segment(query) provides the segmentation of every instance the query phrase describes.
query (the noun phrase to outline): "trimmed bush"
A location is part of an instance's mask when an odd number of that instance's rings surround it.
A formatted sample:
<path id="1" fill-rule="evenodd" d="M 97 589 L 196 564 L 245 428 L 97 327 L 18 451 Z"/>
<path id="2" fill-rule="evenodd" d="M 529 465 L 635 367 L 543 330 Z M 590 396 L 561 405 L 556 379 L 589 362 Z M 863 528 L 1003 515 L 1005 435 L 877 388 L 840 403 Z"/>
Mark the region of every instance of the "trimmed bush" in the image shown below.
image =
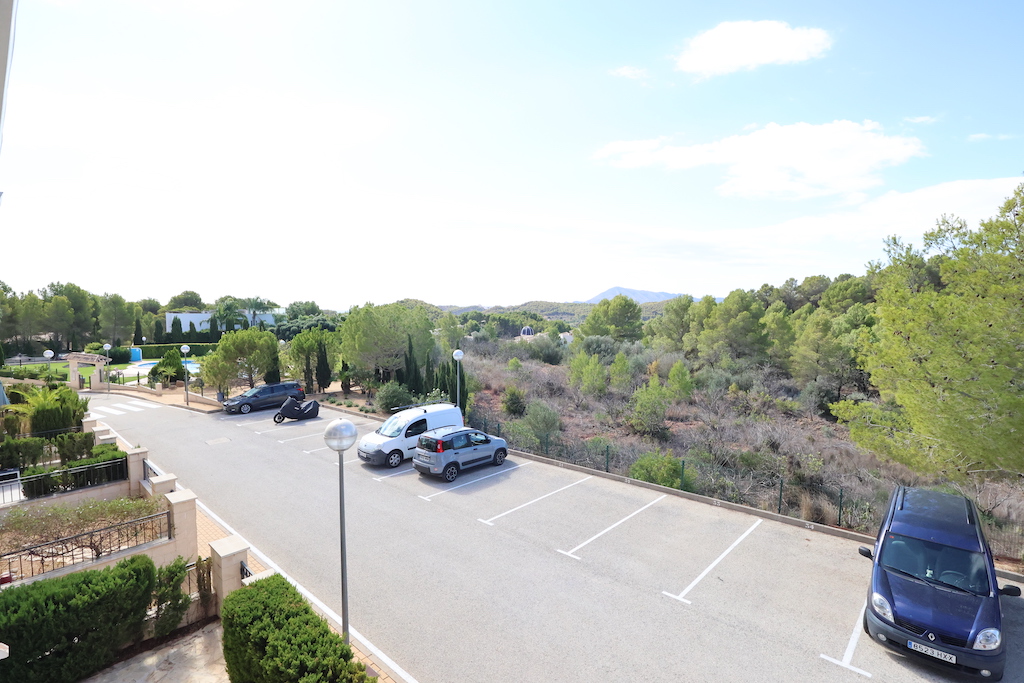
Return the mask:
<path id="1" fill-rule="evenodd" d="M 413 401 L 412 395 L 405 386 L 397 382 L 391 381 L 381 386 L 377 393 L 376 399 L 376 403 L 381 412 L 386 414 L 391 413 L 394 408 L 399 406 L 410 405 Z"/>
<path id="2" fill-rule="evenodd" d="M 153 593 L 155 570 L 152 560 L 147 555 L 137 555 L 119 562 L 116 566 L 100 571 L 85 571 L 58 578 L 42 580 L 26 585 L 8 588 L 0 593 L 0 631 L 6 644 L 10 646 L 10 657 L 2 663 L 2 680 L 23 683 L 75 683 L 109 666 L 114 660 L 119 648 L 138 637 Z"/>
<path id="3" fill-rule="evenodd" d="M 192 598 L 181 590 L 181 586 L 185 579 L 187 572 L 187 566 L 183 557 L 179 556 L 176 560 L 169 565 L 156 569 L 154 596 L 154 601 L 156 605 L 156 616 L 154 634 L 157 638 L 167 635 L 177 628 L 188 609 Z"/>
<path id="4" fill-rule="evenodd" d="M 58 435 L 53 441 L 63 465 L 86 458 L 93 454 L 93 449 L 95 445 L 95 434 L 91 432 L 74 432 Z"/>
<path id="5" fill-rule="evenodd" d="M 0 469 L 11 469 L 16 468 L 21 469 L 38 464 L 43 458 L 45 450 L 46 440 L 40 437 L 32 437 L 16 439 L 6 436 L 0 446 Z"/>
<path id="6" fill-rule="evenodd" d="M 224 657 L 230 680 L 234 683 L 349 682 L 364 683 L 367 679 L 363 665 L 353 660 L 351 650 L 310 607 L 294 587 L 280 575 L 273 575 L 233 592 L 224 599 L 222 613 Z"/>

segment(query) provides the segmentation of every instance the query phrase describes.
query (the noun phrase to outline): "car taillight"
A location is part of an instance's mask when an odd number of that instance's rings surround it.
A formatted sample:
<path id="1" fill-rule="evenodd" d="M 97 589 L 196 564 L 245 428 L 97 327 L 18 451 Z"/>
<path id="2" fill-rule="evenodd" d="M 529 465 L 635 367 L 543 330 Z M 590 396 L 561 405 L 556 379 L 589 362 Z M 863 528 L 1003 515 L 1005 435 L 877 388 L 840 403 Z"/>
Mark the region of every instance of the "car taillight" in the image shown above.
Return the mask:
<path id="1" fill-rule="evenodd" d="M 444 451 L 444 443 L 441 439 L 435 442 L 437 445 L 436 452 L 441 453 Z"/>

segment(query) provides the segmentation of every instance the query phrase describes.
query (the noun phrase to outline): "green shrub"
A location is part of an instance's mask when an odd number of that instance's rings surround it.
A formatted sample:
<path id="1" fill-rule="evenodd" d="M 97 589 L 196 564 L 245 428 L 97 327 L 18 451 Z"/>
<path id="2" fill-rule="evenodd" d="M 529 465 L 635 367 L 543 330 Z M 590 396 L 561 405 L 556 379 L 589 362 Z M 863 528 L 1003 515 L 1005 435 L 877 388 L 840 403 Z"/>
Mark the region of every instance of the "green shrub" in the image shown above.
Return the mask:
<path id="1" fill-rule="evenodd" d="M 353 660 L 350 647 L 316 615 L 295 588 L 279 575 L 273 575 L 233 592 L 224 598 L 222 614 L 224 658 L 230 681 L 234 683 L 349 682 L 364 683 L 367 679 L 363 665 Z"/>
<path id="2" fill-rule="evenodd" d="M 666 434 L 665 419 L 667 407 L 670 400 L 669 393 L 659 382 L 656 376 L 651 378 L 649 384 L 642 386 L 635 390 L 629 402 L 629 412 L 625 419 L 627 423 L 636 433 L 657 437 L 662 437 Z"/>
<path id="3" fill-rule="evenodd" d="M 394 408 L 411 404 L 413 400 L 412 395 L 404 385 L 394 381 L 390 381 L 382 385 L 378 391 L 376 397 L 376 403 L 382 413 L 386 414 L 391 413 Z"/>
<path id="4" fill-rule="evenodd" d="M 53 441 L 61 460 L 62 465 L 83 459 L 93 454 L 93 450 L 95 446 L 95 435 L 91 432 L 73 432 L 58 435 Z"/>
<path id="5" fill-rule="evenodd" d="M 681 461 L 669 452 L 663 454 L 659 449 L 642 455 L 630 468 L 629 473 L 630 478 L 657 484 L 671 488 L 680 489 L 680 480 L 683 475 Z M 682 489 L 693 491 L 693 482 L 688 472 Z"/>
<path id="6" fill-rule="evenodd" d="M 101 571 L 85 571 L 10 588 L 0 592 L 0 632 L 10 649 L 10 657 L 2 663 L 2 680 L 23 683 L 75 683 L 110 665 L 121 647 L 138 637 L 153 594 L 155 567 L 147 555 L 135 555 Z"/>
<path id="7" fill-rule="evenodd" d="M 166 635 L 175 630 L 187 611 L 191 602 L 191 597 L 180 589 L 187 573 L 187 566 L 183 557 L 179 556 L 176 560 L 169 565 L 157 569 L 155 578 L 154 599 L 156 607 L 156 616 L 154 630 L 154 635 L 158 638 Z"/>
<path id="8" fill-rule="evenodd" d="M 508 442 L 511 447 L 519 450 L 537 453 L 540 449 L 540 442 L 531 428 L 526 425 L 522 420 L 514 420 L 502 424 L 502 435 Z"/>
<path id="9" fill-rule="evenodd" d="M 0 446 L 0 468 L 6 469 L 17 468 L 22 469 L 36 465 L 42 461 L 45 452 L 46 440 L 40 437 L 30 437 L 16 439 L 6 436 Z"/>
<path id="10" fill-rule="evenodd" d="M 514 385 L 508 385 L 504 392 L 502 400 L 502 407 L 505 413 L 513 417 L 520 417 L 524 415 L 526 411 L 527 405 L 525 392 Z"/>
<path id="11" fill-rule="evenodd" d="M 561 422 L 558 413 L 541 400 L 534 400 L 527 406 L 525 417 L 522 422 L 532 431 L 539 442 L 550 441 L 551 437 L 561 429 Z"/>

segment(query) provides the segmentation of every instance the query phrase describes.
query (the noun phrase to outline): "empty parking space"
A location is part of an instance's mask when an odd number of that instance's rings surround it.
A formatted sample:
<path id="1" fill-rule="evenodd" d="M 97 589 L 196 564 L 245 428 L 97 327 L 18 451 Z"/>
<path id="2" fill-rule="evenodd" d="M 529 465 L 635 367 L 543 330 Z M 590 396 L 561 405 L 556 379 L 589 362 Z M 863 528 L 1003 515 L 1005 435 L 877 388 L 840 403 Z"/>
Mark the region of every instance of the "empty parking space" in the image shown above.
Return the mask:
<path id="1" fill-rule="evenodd" d="M 643 679 L 647 681 L 714 680 L 859 681 L 941 681 L 951 677 L 902 658 L 857 634 L 871 564 L 856 553 L 857 542 L 565 468 L 512 455 L 501 467 L 485 465 L 463 471 L 454 483 L 416 473 L 408 460 L 396 469 L 363 464 L 351 449 L 345 456 L 352 624 L 420 681 L 468 680 L 509 681 L 556 679 L 571 682 Z M 123 411 L 109 420 L 117 430 L 121 424 L 168 471 L 173 471 L 223 517 L 329 605 L 338 603 L 337 455 L 321 444 L 325 421 L 274 425 L 271 410 L 226 419 L 174 410 L 155 421 L 150 411 Z M 1008 637 L 1018 642 L 1024 627 L 1024 602 L 1004 599 Z M 1021 672 L 1020 656 L 1011 652 L 1006 680 Z M 362 435 L 380 423 L 351 417 Z M 500 642 L 515 642 L 516 648 L 497 647 Z"/>

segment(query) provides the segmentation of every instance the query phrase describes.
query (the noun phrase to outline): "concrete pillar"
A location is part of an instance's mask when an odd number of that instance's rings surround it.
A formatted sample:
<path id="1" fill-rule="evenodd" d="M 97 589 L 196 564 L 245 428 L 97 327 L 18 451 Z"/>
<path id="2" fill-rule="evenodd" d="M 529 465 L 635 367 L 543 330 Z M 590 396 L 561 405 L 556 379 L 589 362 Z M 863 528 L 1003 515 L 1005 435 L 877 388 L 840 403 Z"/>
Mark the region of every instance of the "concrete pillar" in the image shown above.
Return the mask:
<path id="1" fill-rule="evenodd" d="M 141 497 L 142 493 L 142 481 L 144 477 L 144 461 L 148 453 L 148 449 L 144 448 L 139 448 L 126 451 L 127 460 L 129 484 L 129 496 L 133 498 Z"/>
<path id="2" fill-rule="evenodd" d="M 98 422 L 98 418 L 89 418 L 87 419 L 83 419 L 82 423 L 83 427 L 83 432 L 94 432 L 96 428 Z"/>
<path id="3" fill-rule="evenodd" d="M 147 490 L 149 498 L 158 497 L 173 492 L 176 486 L 176 475 L 172 474 L 166 474 L 153 477 L 149 480 L 148 486 L 143 485 L 143 494 L 146 495 Z"/>
<path id="4" fill-rule="evenodd" d="M 249 546 L 241 537 L 234 535 L 210 542 L 212 565 L 212 584 L 216 597 L 216 609 L 218 616 L 221 611 L 224 598 L 233 591 L 242 587 L 240 563 L 246 559 Z"/>
<path id="5" fill-rule="evenodd" d="M 196 502 L 197 496 L 190 490 L 185 489 L 165 494 L 170 507 L 172 530 L 172 534 L 177 546 L 177 552 L 189 562 L 198 557 L 198 543 Z"/>

